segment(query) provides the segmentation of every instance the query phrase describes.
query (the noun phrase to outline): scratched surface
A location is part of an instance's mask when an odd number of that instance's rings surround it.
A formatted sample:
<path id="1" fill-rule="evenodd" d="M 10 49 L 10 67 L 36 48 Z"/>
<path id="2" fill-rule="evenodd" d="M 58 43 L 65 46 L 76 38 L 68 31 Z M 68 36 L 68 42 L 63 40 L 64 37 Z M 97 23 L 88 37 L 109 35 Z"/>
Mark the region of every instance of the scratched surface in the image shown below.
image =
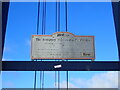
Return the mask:
<path id="1" fill-rule="evenodd" d="M 94 36 L 77 36 L 71 33 L 65 32 L 58 32 L 56 33 L 55 33 L 51 35 L 32 35 L 31 46 L 31 59 L 95 59 L 95 52 L 94 48 L 95 50 L 94 43 Z"/>

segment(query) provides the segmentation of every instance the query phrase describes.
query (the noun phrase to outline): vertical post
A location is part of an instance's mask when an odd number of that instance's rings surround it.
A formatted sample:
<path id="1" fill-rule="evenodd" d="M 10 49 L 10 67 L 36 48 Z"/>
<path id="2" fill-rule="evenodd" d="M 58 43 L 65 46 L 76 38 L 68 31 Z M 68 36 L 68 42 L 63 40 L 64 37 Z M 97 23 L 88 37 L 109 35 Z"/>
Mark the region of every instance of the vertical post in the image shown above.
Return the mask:
<path id="1" fill-rule="evenodd" d="M 1 74 L 2 66 L 2 2 L 0 0 L 0 72 Z"/>
<path id="2" fill-rule="evenodd" d="M 113 13 L 115 26 L 116 33 L 116 37 L 117 41 L 118 49 L 119 61 L 120 59 L 120 1 L 116 2 L 112 2 Z"/>
<path id="3" fill-rule="evenodd" d="M 5 37 L 7 22 L 8 13 L 9 5 L 9 0 L 6 0 L 6 2 L 0 1 L 0 71 L 2 68 L 2 63 L 1 60 L 2 60 L 4 45 Z"/>
<path id="4" fill-rule="evenodd" d="M 112 2 L 113 13 L 115 26 L 116 32 L 116 36 L 118 48 L 119 62 L 120 60 L 120 1 L 116 2 Z M 118 90 L 120 90 L 120 85 L 118 83 Z M 120 71 L 118 71 L 118 78 L 120 75 Z M 112 1 L 113 1 L 114 0 L 112 0 Z M 120 66 L 119 67 L 120 69 Z"/>

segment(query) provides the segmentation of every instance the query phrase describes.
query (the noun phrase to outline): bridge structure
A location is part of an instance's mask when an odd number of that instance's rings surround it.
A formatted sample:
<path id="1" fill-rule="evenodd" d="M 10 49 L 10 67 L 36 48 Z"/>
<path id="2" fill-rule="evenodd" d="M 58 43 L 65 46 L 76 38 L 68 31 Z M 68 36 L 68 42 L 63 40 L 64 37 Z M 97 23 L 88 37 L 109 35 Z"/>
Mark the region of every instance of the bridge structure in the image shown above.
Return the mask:
<path id="1" fill-rule="evenodd" d="M 120 1 L 118 2 L 112 2 L 112 6 L 113 10 L 114 21 L 116 33 L 117 42 L 119 58 L 119 61 L 92 61 L 94 62 L 90 61 L 66 61 L 68 62 L 64 61 L 41 61 L 43 62 L 37 61 L 1 61 L 0 63 L 2 67 L 1 68 L 2 71 L 120 71 Z M 4 46 L 6 31 L 7 20 L 9 7 L 9 2 L 0 2 L 0 7 L 2 7 L 0 11 L 1 13 L 2 11 L 2 16 L 0 12 L 0 21 L 2 18 L 2 22 L 0 22 L 1 26 L 0 27 L 3 27 L 1 28 L 0 29 L 0 59 L 2 60 Z M 55 68 L 53 67 L 57 65 L 61 65 L 63 67 L 59 68 Z"/>

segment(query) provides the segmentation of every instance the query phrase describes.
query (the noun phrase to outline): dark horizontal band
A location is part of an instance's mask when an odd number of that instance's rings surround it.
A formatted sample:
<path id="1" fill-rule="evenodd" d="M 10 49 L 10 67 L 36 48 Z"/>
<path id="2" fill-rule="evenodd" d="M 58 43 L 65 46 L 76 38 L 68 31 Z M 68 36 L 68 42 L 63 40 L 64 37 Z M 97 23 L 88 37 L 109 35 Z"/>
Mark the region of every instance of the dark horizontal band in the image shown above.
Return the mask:
<path id="1" fill-rule="evenodd" d="M 5 71 L 120 71 L 119 65 L 120 67 L 120 61 L 2 61 L 2 70 Z"/>

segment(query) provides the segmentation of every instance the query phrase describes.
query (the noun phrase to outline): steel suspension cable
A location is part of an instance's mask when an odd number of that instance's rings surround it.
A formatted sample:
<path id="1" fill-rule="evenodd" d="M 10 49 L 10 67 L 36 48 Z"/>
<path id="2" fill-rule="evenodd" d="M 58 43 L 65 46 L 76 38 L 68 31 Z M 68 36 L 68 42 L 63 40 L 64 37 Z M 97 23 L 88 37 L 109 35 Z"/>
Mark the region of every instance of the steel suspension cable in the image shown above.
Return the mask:
<path id="1" fill-rule="evenodd" d="M 58 32 L 60 32 L 60 0 L 58 0 Z M 58 90 L 60 90 L 60 71 L 58 71 Z M 58 61 L 59 61 L 59 60 L 58 59 Z"/>
<path id="2" fill-rule="evenodd" d="M 67 6 L 68 8 L 67 4 L 67 0 L 65 0 L 65 10 L 66 22 L 66 33 L 68 30 L 68 15 Z M 69 86 L 68 85 L 69 80 L 68 82 L 68 73 L 69 75 L 68 71 L 66 71 L 66 75 L 67 83 L 67 90 L 68 90 Z M 67 59 L 66 61 L 68 61 Z"/>
<path id="3" fill-rule="evenodd" d="M 43 18 L 42 23 L 42 34 L 46 35 L 45 34 L 46 26 L 46 0 L 44 0 L 43 5 L 43 16 L 42 20 Z M 44 89 L 44 71 L 42 71 L 42 90 Z"/>
<path id="4" fill-rule="evenodd" d="M 46 27 L 46 0 L 44 0 L 44 5 L 45 3 L 44 8 L 44 36 L 46 32 L 45 33 Z"/>
<path id="5" fill-rule="evenodd" d="M 36 90 L 36 74 L 37 72 L 35 70 L 35 74 L 34 83 L 34 90 Z"/>
<path id="6" fill-rule="evenodd" d="M 66 75 L 67 81 L 67 90 L 68 90 L 69 86 L 68 85 L 68 71 L 66 71 Z M 68 61 L 68 60 L 67 59 L 67 61 Z"/>
<path id="7" fill-rule="evenodd" d="M 42 90 L 44 89 L 44 72 L 43 70 L 43 74 L 42 83 Z"/>
<path id="8" fill-rule="evenodd" d="M 57 33 L 58 29 L 58 4 L 57 0 L 56 1 L 56 15 L 55 20 L 56 24 L 55 25 L 55 30 Z"/>
<path id="9" fill-rule="evenodd" d="M 58 0 L 58 32 L 60 32 L 60 0 Z"/>
<path id="10" fill-rule="evenodd" d="M 40 90 L 41 90 L 42 86 L 41 88 L 42 84 L 41 86 L 42 80 L 42 71 L 40 71 Z"/>
<path id="11" fill-rule="evenodd" d="M 60 71 L 58 71 L 58 90 L 60 90 Z"/>
<path id="12" fill-rule="evenodd" d="M 65 14 L 66 18 L 66 33 L 68 30 L 68 24 L 67 26 L 68 22 L 68 13 L 67 6 L 68 8 L 67 1 L 67 0 L 65 2 L 65 10 L 66 14 L 65 12 L 66 16 Z"/>
<path id="13" fill-rule="evenodd" d="M 37 26 L 37 36 L 39 33 L 39 25 L 40 13 L 40 0 L 38 0 L 38 13 Z"/>
<path id="14" fill-rule="evenodd" d="M 55 6 L 56 8 L 55 12 L 56 10 L 55 14 L 56 12 L 55 21 L 55 32 L 59 31 L 56 29 L 58 28 L 57 25 L 58 25 L 57 22 L 57 9 L 58 3 L 57 5 L 57 0 L 56 1 L 56 5 Z M 56 84 L 57 80 L 57 72 L 55 70 L 55 88 L 57 88 L 57 82 Z M 55 61 L 57 61 L 56 58 Z"/>
<path id="15" fill-rule="evenodd" d="M 56 85 L 57 78 L 57 74 L 55 70 L 55 88 L 57 88 L 57 83 Z M 56 60 L 55 59 L 55 61 L 56 61 Z"/>
<path id="16" fill-rule="evenodd" d="M 43 9 L 42 16 L 42 36 L 44 33 L 44 9 L 45 5 L 44 4 L 44 0 L 43 3 L 43 7 L 42 11 Z M 41 90 L 43 89 L 43 71 L 41 71 Z M 42 62 L 42 59 L 41 60 Z"/>
<path id="17" fill-rule="evenodd" d="M 42 18 L 42 36 L 44 33 L 44 8 L 45 6 L 43 1 L 43 7 Z"/>
<path id="18" fill-rule="evenodd" d="M 37 26 L 37 36 L 39 33 L 39 23 L 40 19 L 39 21 L 40 17 L 40 0 L 38 0 L 38 13 Z M 42 71 L 40 71 L 40 88 L 41 90 L 41 86 L 42 76 Z"/>
<path id="19" fill-rule="evenodd" d="M 38 0 L 38 10 L 37 23 L 37 36 L 39 32 L 39 20 L 40 8 L 40 0 Z M 35 71 L 35 75 L 34 82 L 34 90 L 36 90 L 36 83 L 37 79 L 36 81 L 37 77 L 36 78 L 37 74 L 37 71 Z M 36 59 L 36 61 L 37 61 L 37 60 Z"/>
<path id="20" fill-rule="evenodd" d="M 43 0 L 42 13 L 42 34 L 43 36 L 45 31 L 44 28 L 44 23 L 45 25 L 44 20 L 45 16 L 44 18 L 45 10 L 44 12 L 45 6 L 44 2 Z M 42 90 L 44 85 L 44 78 L 43 80 L 44 76 L 44 72 L 42 71 L 40 71 L 40 90 Z M 42 63 L 42 58 L 41 61 Z"/>

